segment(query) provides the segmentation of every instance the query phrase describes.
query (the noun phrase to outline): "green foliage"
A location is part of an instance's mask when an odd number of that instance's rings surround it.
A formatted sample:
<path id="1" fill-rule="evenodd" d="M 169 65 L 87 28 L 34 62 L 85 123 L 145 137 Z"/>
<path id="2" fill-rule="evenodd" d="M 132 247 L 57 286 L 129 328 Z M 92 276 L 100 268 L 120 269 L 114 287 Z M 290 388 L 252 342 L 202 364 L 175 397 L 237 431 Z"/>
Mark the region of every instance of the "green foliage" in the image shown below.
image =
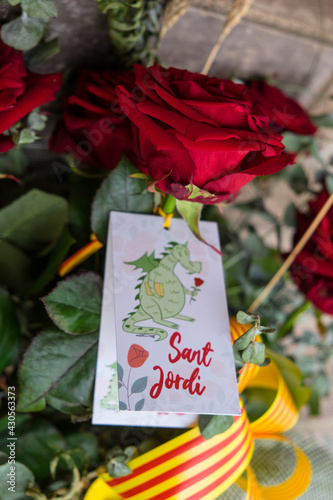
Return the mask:
<path id="1" fill-rule="evenodd" d="M 28 50 L 33 48 L 40 42 L 44 35 L 46 25 L 44 20 L 30 17 L 26 15 L 24 15 L 3 25 L 1 31 L 1 36 L 5 44 L 10 46 L 18 50 Z"/>
<path id="2" fill-rule="evenodd" d="M 47 60 L 55 55 L 59 52 L 60 48 L 59 44 L 58 39 L 53 39 L 49 41 L 43 41 L 36 46 L 25 53 L 24 57 L 26 66 L 30 68 Z"/>
<path id="3" fill-rule="evenodd" d="M 13 304 L 8 293 L 4 289 L 0 288 L 0 346 L 1 357 L 0 358 L 0 374 L 8 366 L 15 363 L 19 352 L 20 332 L 20 328 L 14 309 Z"/>
<path id="4" fill-rule="evenodd" d="M 27 497 L 25 493 L 29 486 L 34 484 L 35 480 L 33 474 L 26 466 L 21 463 L 17 461 L 15 464 L 15 487 L 14 491 L 8 491 L 9 486 L 7 482 L 9 478 L 11 464 L 7 463 L 0 465 L 0 496 L 2 500 L 28 500 L 32 497 Z"/>
<path id="5" fill-rule="evenodd" d="M 57 8 L 51 0 L 8 0 L 11 5 L 21 4 L 22 11 L 22 15 L 11 21 L 4 24 L 1 29 L 1 36 L 4 43 L 18 50 L 27 51 L 33 49 L 37 46 L 44 36 L 46 31 L 48 22 L 51 17 L 58 16 Z M 37 64 L 36 60 L 40 62 L 56 52 L 54 40 L 45 44 L 42 50 L 34 55 L 39 54 L 35 60 L 33 64 Z M 33 131 L 24 133 L 19 144 L 33 142 Z"/>
<path id="6" fill-rule="evenodd" d="M 0 239 L 4 240 L 31 254 L 44 255 L 50 251 L 55 245 L 57 240 L 60 235 L 67 220 L 67 202 L 61 197 L 46 193 L 37 189 L 32 189 L 26 194 L 22 196 L 6 207 L 0 210 Z"/>
<path id="7" fill-rule="evenodd" d="M 17 457 L 19 461 L 23 463 L 31 470 L 38 481 L 50 476 L 50 463 L 56 452 L 65 448 L 65 441 L 63 437 L 56 427 L 46 420 L 38 419 L 31 420 L 31 422 L 27 430 L 19 438 L 17 445 Z"/>
<path id="8" fill-rule="evenodd" d="M 125 476 L 132 473 L 131 468 L 126 464 L 138 455 L 138 449 L 134 446 L 128 446 L 123 451 L 119 446 L 115 446 L 108 452 L 109 460 L 107 463 L 107 471 L 111 477 L 116 478 Z"/>
<path id="9" fill-rule="evenodd" d="M 60 411 L 69 414 L 75 419 L 85 419 L 91 416 L 92 396 L 97 350 L 97 343 L 98 337 L 97 333 L 92 333 L 81 336 L 69 335 L 54 329 L 43 332 L 35 338 L 24 355 L 19 374 L 20 389 L 18 411 L 41 411 L 47 403 Z"/>
<path id="10" fill-rule="evenodd" d="M 21 0 L 21 6 L 24 12 L 25 12 L 30 16 L 35 18 L 39 18 L 48 19 L 54 17 L 58 15 L 57 9 L 53 2 L 49 0 Z"/>
<path id="11" fill-rule="evenodd" d="M 92 214 L 91 219 L 92 229 L 100 241 L 106 242 L 109 214 L 111 210 L 115 211 L 139 213 L 152 213 L 153 207 L 153 194 L 145 191 L 145 182 L 140 179 L 129 177 L 134 173 L 138 171 L 124 155 L 116 169 L 111 172 L 98 191 L 92 206 Z"/>
<path id="12" fill-rule="evenodd" d="M 215 436 L 224 432 L 230 428 L 233 423 L 234 417 L 227 415 L 199 415 L 199 426 L 200 432 L 203 438 L 207 440 Z"/>
<path id="13" fill-rule="evenodd" d="M 246 313 L 242 311 L 238 311 L 236 318 L 239 324 L 243 324 L 254 323 L 254 326 L 252 327 L 235 340 L 233 344 L 233 349 L 235 360 L 236 372 L 247 363 L 255 364 L 262 367 L 269 364 L 269 358 L 265 358 L 265 344 L 255 341 L 255 337 L 258 335 L 263 334 L 275 333 L 275 329 L 270 327 L 260 326 L 260 316 Z"/>
<path id="14" fill-rule="evenodd" d="M 126 2 L 122 2 L 118 0 L 96 0 L 98 7 L 103 13 L 107 14 L 109 29 L 109 33 L 118 61 L 123 67 L 131 67 L 134 63 L 145 64 L 149 66 L 156 61 L 156 50 L 159 40 L 160 20 L 163 13 L 165 1 L 161 0 L 130 0 Z"/>
<path id="15" fill-rule="evenodd" d="M 48 313 L 55 325 L 67 333 L 72 334 L 86 334 L 98 330 L 100 321 L 102 294 L 102 281 L 99 275 L 92 273 L 85 273 L 77 276 L 72 276 L 58 284 L 56 288 L 47 296 L 43 300 Z"/>

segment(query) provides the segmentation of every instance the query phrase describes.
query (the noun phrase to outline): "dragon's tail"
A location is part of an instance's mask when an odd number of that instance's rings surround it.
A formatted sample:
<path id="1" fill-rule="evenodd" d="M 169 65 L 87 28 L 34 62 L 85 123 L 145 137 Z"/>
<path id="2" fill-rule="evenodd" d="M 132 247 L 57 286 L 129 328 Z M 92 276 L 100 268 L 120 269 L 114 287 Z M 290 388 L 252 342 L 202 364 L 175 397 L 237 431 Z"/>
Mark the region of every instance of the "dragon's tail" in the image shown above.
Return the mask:
<path id="1" fill-rule="evenodd" d="M 150 316 L 143 311 L 139 308 L 136 312 L 133 313 L 127 318 L 123 321 L 122 327 L 125 332 L 140 335 L 157 335 L 159 338 L 156 340 L 159 341 L 164 339 L 169 335 L 166 331 L 162 329 L 151 327 L 140 327 L 135 325 L 135 323 L 145 320 L 150 319 Z"/>

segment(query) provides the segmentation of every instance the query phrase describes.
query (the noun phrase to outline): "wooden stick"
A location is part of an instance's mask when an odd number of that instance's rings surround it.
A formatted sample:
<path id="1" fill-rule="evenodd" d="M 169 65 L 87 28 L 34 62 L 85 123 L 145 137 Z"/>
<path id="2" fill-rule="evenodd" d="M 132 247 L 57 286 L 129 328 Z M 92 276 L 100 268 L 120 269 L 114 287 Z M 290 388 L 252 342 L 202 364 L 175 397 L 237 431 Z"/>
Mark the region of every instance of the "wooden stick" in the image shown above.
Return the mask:
<path id="1" fill-rule="evenodd" d="M 224 40 L 235 26 L 236 26 L 247 13 L 251 6 L 254 0 L 233 0 L 233 5 L 231 10 L 224 25 L 222 32 L 210 53 L 205 63 L 201 72 L 202 74 L 207 75 Z"/>
<path id="2" fill-rule="evenodd" d="M 295 260 L 297 256 L 309 240 L 333 204 L 333 193 L 332 193 L 304 234 L 288 257 L 280 268 L 259 295 L 250 306 L 247 311 L 251 313 L 254 312 L 269 294 L 277 283 Z"/>

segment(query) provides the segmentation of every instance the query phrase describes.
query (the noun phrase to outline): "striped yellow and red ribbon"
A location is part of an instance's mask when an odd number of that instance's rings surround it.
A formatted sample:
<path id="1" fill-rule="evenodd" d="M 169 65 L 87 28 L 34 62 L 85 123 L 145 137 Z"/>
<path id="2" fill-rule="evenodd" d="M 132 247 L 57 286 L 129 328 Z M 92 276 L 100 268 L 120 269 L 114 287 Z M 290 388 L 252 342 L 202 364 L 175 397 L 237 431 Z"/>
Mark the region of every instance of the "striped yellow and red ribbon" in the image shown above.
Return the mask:
<path id="1" fill-rule="evenodd" d="M 294 500 L 306 490 L 311 480 L 311 466 L 305 454 L 287 438 L 279 434 L 288 430 L 297 422 L 298 412 L 284 380 L 276 364 L 272 361 L 268 366 L 262 368 L 249 364 L 242 370 L 239 381 L 240 392 L 249 387 L 273 389 L 276 393 L 273 403 L 259 419 L 250 423 L 241 402 L 241 416 L 234 418 L 234 423 L 227 431 L 208 440 L 203 439 L 197 427 L 134 459 L 128 464 L 134 472 L 126 476 L 116 479 L 104 474 L 91 485 L 84 500 L 115 500 L 120 499 L 143 500 L 214 500 L 235 482 L 246 491 L 246 500 Z M 285 482 L 272 486 L 263 486 L 258 483 L 254 473 L 249 465 L 253 452 L 255 439 L 268 439 L 277 440 L 293 447 L 296 459 L 295 467 L 290 476 Z M 230 324 L 233 341 L 247 330 L 249 326 L 237 324 L 233 318 Z"/>

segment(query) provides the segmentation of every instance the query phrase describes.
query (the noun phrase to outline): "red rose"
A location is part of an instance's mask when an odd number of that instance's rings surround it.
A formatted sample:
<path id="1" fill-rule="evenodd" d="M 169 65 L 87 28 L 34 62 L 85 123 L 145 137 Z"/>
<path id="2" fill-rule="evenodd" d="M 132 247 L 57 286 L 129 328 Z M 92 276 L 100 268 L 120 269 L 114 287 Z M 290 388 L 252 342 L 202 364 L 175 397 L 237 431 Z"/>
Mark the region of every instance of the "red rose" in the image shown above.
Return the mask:
<path id="1" fill-rule="evenodd" d="M 333 315 L 333 209 L 331 208 L 322 221 L 308 242 L 299 254 L 290 269 L 294 280 L 299 288 L 314 305 L 322 311 Z M 316 215 L 320 210 L 327 200 L 329 196 L 327 192 L 323 191 L 314 201 L 310 202 L 310 213 L 306 214 L 297 213 L 298 228 L 295 237 L 295 242 L 297 242 L 305 232 Z"/>
<path id="2" fill-rule="evenodd" d="M 253 99 L 248 93 L 245 85 L 236 84 L 229 80 L 223 80 L 173 68 L 165 69 L 156 64 L 149 69 L 135 64 L 136 84 L 135 92 L 131 92 L 123 86 L 118 86 L 117 91 L 120 107 L 132 123 L 133 143 L 136 164 L 141 171 L 149 176 L 159 189 L 180 199 L 189 199 L 203 203 L 212 204 L 225 200 L 258 175 L 273 174 L 295 160 L 293 156 L 281 153 L 284 148 L 281 136 L 268 126 L 268 119 L 255 115 Z"/>
<path id="3" fill-rule="evenodd" d="M 118 72 L 106 70 L 100 73 L 83 70 L 79 75 L 74 94 L 64 101 L 63 121 L 59 125 L 50 142 L 50 147 L 54 152 L 71 154 L 84 163 L 93 166 L 110 170 L 116 167 L 123 152 L 131 156 L 132 139 L 129 121 L 120 109 L 115 90 L 116 84 L 121 84 L 126 88 L 131 88 L 134 83 L 134 72 Z"/>
<path id="4" fill-rule="evenodd" d="M 136 367 L 134 368 L 140 367 L 145 363 L 149 355 L 149 352 L 144 349 L 144 348 L 136 344 L 132 344 L 129 349 L 128 354 L 127 360 L 130 367 Z"/>
<path id="5" fill-rule="evenodd" d="M 308 115 L 296 101 L 286 96 L 282 91 L 275 87 L 269 85 L 262 80 L 255 80 L 247 83 L 249 93 L 258 105 L 258 113 L 261 113 L 270 119 L 270 124 L 277 132 L 281 133 L 287 130 L 298 134 L 309 135 L 313 135 L 317 129 L 312 123 Z"/>
<path id="6" fill-rule="evenodd" d="M 2 135 L 6 131 L 26 115 L 35 108 L 54 99 L 54 94 L 60 89 L 62 81 L 62 74 L 39 75 L 32 73 L 26 71 L 23 59 L 23 53 L 12 48 L 4 44 L 0 38 L 0 153 L 11 149 L 14 145 L 12 138 L 8 135 Z"/>
<path id="7" fill-rule="evenodd" d="M 198 278 L 194 278 L 195 285 L 196 287 L 200 287 L 204 282 L 202 279 Z"/>

